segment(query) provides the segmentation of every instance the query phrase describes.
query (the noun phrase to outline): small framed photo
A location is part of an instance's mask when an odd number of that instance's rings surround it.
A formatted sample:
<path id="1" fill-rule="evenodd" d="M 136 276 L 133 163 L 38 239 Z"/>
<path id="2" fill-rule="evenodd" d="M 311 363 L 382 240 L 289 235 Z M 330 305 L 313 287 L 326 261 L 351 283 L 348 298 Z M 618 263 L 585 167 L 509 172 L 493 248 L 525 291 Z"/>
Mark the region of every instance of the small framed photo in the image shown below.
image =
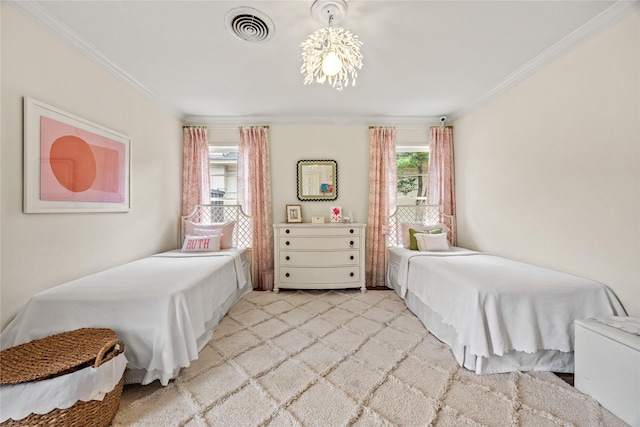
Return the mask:
<path id="1" fill-rule="evenodd" d="M 302 218 L 301 205 L 286 205 L 286 215 L 287 223 L 302 223 Z"/>
<path id="2" fill-rule="evenodd" d="M 331 220 L 331 222 L 342 222 L 342 211 L 340 206 L 334 206 L 330 208 Z"/>

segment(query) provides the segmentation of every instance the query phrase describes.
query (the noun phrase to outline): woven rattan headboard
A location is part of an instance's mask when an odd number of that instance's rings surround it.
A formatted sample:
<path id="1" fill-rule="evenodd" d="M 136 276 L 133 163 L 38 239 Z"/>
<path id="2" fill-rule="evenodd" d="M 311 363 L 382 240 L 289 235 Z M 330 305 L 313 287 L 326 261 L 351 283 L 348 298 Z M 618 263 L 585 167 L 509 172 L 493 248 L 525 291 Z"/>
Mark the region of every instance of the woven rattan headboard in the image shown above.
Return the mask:
<path id="1" fill-rule="evenodd" d="M 252 217 L 246 215 L 240 205 L 197 205 L 191 214 L 181 217 L 180 235 L 179 246 L 181 247 L 184 240 L 186 221 L 191 221 L 197 223 L 222 223 L 235 221 L 232 243 L 234 247 L 239 249 L 252 247 L 253 227 Z"/>
<path id="2" fill-rule="evenodd" d="M 451 241 L 451 236 L 455 236 L 455 223 L 454 216 L 450 215 L 444 213 L 439 205 L 412 205 L 408 206 L 398 206 L 393 214 L 389 218 L 389 233 L 387 239 L 388 246 L 402 246 L 402 240 L 401 223 L 414 223 L 427 224 L 444 223 L 454 233 L 449 233 L 448 239 L 450 244 L 456 244 Z"/>

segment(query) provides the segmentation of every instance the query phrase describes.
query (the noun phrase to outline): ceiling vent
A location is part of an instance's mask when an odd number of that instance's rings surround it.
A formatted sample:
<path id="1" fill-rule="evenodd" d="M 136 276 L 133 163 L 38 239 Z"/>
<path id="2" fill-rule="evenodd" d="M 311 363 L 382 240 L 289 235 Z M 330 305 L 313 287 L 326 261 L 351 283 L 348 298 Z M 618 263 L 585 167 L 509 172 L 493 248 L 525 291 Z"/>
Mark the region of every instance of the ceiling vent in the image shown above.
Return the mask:
<path id="1" fill-rule="evenodd" d="M 249 7 L 239 7 L 231 10 L 227 13 L 225 21 L 227 29 L 236 37 L 245 41 L 258 43 L 267 41 L 272 37 L 275 31 L 275 27 L 272 20 L 264 13 L 256 9 Z"/>

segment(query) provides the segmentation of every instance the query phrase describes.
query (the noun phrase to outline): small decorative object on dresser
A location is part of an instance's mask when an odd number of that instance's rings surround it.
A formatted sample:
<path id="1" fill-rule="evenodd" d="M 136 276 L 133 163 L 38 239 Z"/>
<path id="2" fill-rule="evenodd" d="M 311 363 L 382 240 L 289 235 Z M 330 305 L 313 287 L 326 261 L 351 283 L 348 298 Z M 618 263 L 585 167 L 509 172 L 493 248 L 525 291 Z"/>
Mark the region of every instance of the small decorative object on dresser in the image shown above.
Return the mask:
<path id="1" fill-rule="evenodd" d="M 274 292 L 278 292 L 280 288 L 305 289 L 327 289 L 360 288 L 362 292 L 366 292 L 365 279 L 365 224 L 346 224 L 340 223 L 308 224 L 274 224 Z"/>
<path id="2" fill-rule="evenodd" d="M 338 223 L 342 222 L 342 211 L 340 206 L 334 206 L 330 208 L 331 220 L 331 222 L 338 222 Z"/>
<path id="3" fill-rule="evenodd" d="M 302 220 L 301 205 L 286 205 L 286 213 L 287 223 L 302 223 Z"/>

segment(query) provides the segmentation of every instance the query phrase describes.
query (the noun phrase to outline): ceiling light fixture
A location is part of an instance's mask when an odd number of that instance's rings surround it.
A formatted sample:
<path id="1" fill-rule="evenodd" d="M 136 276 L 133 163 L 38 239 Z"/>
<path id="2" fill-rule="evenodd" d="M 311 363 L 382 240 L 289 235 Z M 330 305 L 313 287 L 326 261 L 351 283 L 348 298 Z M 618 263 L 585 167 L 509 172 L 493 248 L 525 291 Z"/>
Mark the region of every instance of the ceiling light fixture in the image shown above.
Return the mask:
<path id="1" fill-rule="evenodd" d="M 311 7 L 311 15 L 322 22 L 328 22 L 328 26 L 318 30 L 308 37 L 300 46 L 302 50 L 302 60 L 301 73 L 305 75 L 304 84 L 321 83 L 326 81 L 340 92 L 351 82 L 354 86 L 357 75 L 357 70 L 361 69 L 363 56 L 360 52 L 363 43 L 353 33 L 340 27 L 331 26 L 342 21 L 347 11 L 347 5 L 345 0 L 315 0 Z"/>

